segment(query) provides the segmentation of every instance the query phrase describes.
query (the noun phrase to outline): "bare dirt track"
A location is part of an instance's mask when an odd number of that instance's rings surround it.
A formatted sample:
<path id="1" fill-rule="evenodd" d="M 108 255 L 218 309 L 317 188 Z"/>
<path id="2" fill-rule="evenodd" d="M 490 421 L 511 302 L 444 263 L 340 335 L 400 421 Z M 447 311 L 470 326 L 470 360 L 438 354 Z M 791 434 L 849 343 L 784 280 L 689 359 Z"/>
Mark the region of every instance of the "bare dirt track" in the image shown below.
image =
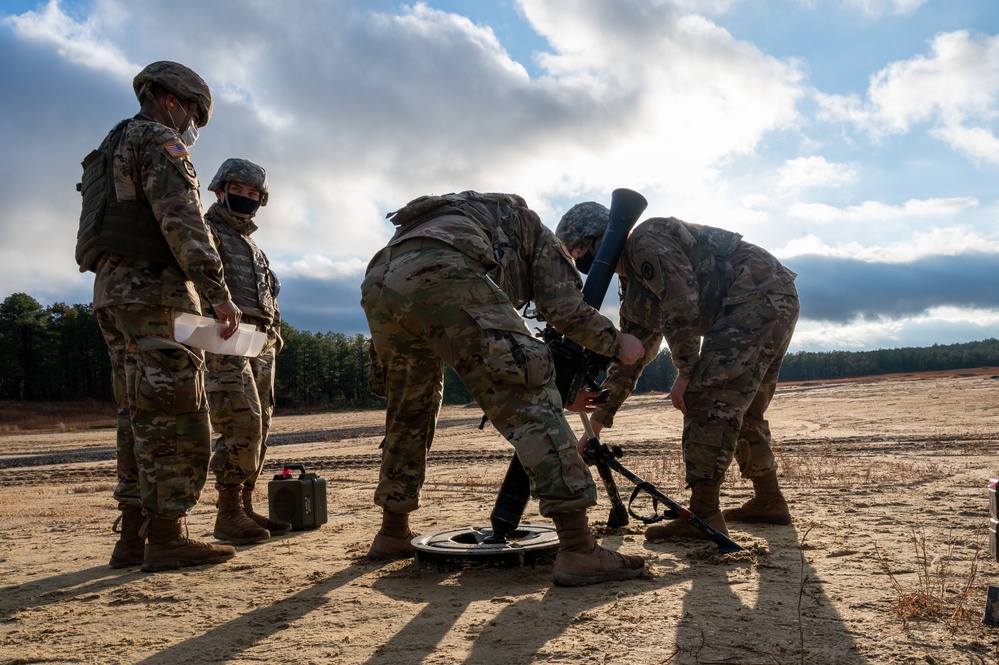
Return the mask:
<path id="1" fill-rule="evenodd" d="M 504 664 L 543 663 L 852 665 L 866 663 L 999 664 L 999 629 L 981 625 L 988 584 L 999 584 L 999 566 L 988 551 L 989 479 L 999 477 L 999 369 L 782 385 L 769 415 L 781 461 L 780 476 L 795 519 L 791 526 L 730 525 L 731 536 L 748 551 L 720 557 L 709 542 L 645 543 L 641 524 L 606 530 L 607 497 L 590 514 L 605 546 L 644 556 L 650 574 L 641 580 L 570 589 L 551 586 L 551 563 L 524 568 L 370 562 L 363 558 L 380 516 L 372 504 L 383 411 L 276 417 L 268 460 L 269 475 L 286 463 L 302 463 L 328 480 L 329 522 L 320 528 L 245 547 L 228 564 L 155 574 L 106 566 L 113 543 L 113 429 L 0 435 L 0 663 L 195 663 Z M 477 429 L 481 412 L 475 407 L 446 407 L 441 417 L 421 509 L 413 515 L 414 528 L 423 533 L 470 525 L 486 525 L 512 449 L 492 428 Z M 686 502 L 679 448 L 680 417 L 660 395 L 634 396 L 602 439 L 625 448 L 624 463 L 671 496 Z M 209 485 L 188 522 L 191 536 L 211 540 L 215 494 Z M 751 486 L 732 469 L 723 488 L 723 506 L 733 506 L 749 498 Z M 531 502 L 524 521 L 550 525 Z M 631 485 L 618 481 L 626 498 Z"/>

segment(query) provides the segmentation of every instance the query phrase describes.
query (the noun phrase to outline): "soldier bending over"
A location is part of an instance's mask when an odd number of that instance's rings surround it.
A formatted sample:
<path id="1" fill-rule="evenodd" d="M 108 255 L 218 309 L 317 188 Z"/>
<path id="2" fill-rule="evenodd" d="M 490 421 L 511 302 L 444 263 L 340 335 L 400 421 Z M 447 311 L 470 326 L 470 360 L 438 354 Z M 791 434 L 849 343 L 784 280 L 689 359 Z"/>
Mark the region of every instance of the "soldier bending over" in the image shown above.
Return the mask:
<path id="1" fill-rule="evenodd" d="M 596 544 L 585 511 L 596 503 L 596 487 L 575 445 L 576 437 L 564 417 L 548 348 L 531 334 L 516 309 L 533 299 L 545 320 L 589 350 L 633 364 L 643 353 L 639 340 L 614 328 L 613 323 L 583 301 L 580 276 L 557 239 L 518 195 L 468 193 L 422 197 L 389 216 L 399 228 L 389 244 L 370 261 L 362 288 L 362 302 L 372 334 L 372 389 L 387 398 L 386 436 L 382 446 L 382 466 L 374 502 L 383 508 L 382 526 L 372 542 L 368 556 L 379 560 L 413 557 L 408 515 L 418 508 L 426 461 L 443 398 L 443 362 L 451 365 L 498 431 L 513 444 L 539 498 L 541 514 L 555 521 L 560 544 L 553 573 L 554 584 L 576 586 L 640 577 L 644 559 L 607 550 Z"/>
<path id="2" fill-rule="evenodd" d="M 799 301 L 793 281 L 796 276 L 765 250 L 741 240 L 741 235 L 721 229 L 688 223 L 675 218 L 651 218 L 640 224 L 630 235 L 617 268 L 621 284 L 620 328 L 642 339 L 645 359 L 631 366 L 613 364 L 603 385 L 611 391 L 611 399 L 594 412 L 591 422 L 596 433 L 613 424 L 613 415 L 633 390 L 645 365 L 655 358 L 665 335 L 678 375 L 671 390 L 671 403 L 684 414 L 683 447 L 687 484 L 691 489 L 690 511 L 716 530 L 727 534 L 726 520 L 790 525 L 789 508 L 779 488 L 769 426 L 764 415 L 774 395 L 779 371 L 798 317 Z M 609 210 L 596 202 L 574 205 L 561 219 L 556 232 L 581 267 L 593 258 L 608 224 Z M 742 475 L 753 480 L 754 497 L 741 507 L 720 512 L 719 487 L 734 456 Z M 708 538 L 705 534 L 682 519 L 648 528 L 645 539 Z"/>

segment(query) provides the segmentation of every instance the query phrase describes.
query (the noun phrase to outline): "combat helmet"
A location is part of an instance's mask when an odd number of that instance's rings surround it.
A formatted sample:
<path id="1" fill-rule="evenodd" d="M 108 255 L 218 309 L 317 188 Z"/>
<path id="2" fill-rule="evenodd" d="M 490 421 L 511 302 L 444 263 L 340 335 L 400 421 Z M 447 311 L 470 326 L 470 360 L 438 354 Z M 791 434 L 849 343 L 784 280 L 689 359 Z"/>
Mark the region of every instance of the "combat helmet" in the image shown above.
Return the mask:
<path id="1" fill-rule="evenodd" d="M 252 161 L 240 158 L 228 158 L 221 165 L 208 186 L 209 191 L 217 192 L 224 190 L 225 184 L 230 181 L 240 182 L 260 190 L 261 194 L 260 205 L 266 206 L 268 198 L 268 183 L 265 169 Z"/>
<path id="2" fill-rule="evenodd" d="M 196 72 L 181 64 L 170 61 L 157 61 L 146 66 L 133 80 L 133 88 L 137 98 L 141 103 L 149 90 L 149 86 L 155 83 L 160 85 L 181 100 L 196 102 L 199 112 L 198 128 L 206 126 L 213 111 L 213 101 L 208 85 Z"/>
<path id="3" fill-rule="evenodd" d="M 572 207 L 563 215 L 558 224 L 555 233 L 567 248 L 571 252 L 584 245 L 588 239 L 602 238 L 609 222 L 610 212 L 608 208 L 596 202 L 589 201 L 577 204 Z"/>

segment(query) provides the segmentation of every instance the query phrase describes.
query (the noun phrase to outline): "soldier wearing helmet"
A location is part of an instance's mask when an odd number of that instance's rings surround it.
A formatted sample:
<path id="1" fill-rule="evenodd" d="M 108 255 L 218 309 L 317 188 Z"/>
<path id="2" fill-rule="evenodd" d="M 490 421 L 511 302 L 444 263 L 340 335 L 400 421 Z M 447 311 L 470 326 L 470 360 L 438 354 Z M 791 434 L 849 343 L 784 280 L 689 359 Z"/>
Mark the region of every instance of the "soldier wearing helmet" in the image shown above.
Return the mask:
<path id="1" fill-rule="evenodd" d="M 578 586 L 641 577 L 645 563 L 640 556 L 623 554 L 598 546 L 585 513 L 596 501 L 596 487 L 575 447 L 575 437 L 563 414 L 563 405 L 555 384 L 553 363 L 547 347 L 530 333 L 516 309 L 533 300 L 545 319 L 588 349 L 634 363 L 644 351 L 639 340 L 614 328 L 613 323 L 583 301 L 579 276 L 556 238 L 519 195 L 468 191 L 457 194 L 420 197 L 389 216 L 398 228 L 390 243 L 370 261 L 361 289 L 363 306 L 372 335 L 372 389 L 388 400 L 380 479 L 375 491 L 375 503 L 382 508 L 382 524 L 368 551 L 369 559 L 400 559 L 414 556 L 408 515 L 419 507 L 427 457 L 441 404 L 444 362 L 452 366 L 497 430 L 513 444 L 540 501 L 539 511 L 554 521 L 560 544 L 552 577 L 556 585 Z M 580 410 L 578 401 L 568 408 Z"/>
<path id="2" fill-rule="evenodd" d="M 185 65 L 163 61 L 150 64 L 135 76 L 133 87 L 140 105 L 139 114 L 118 123 L 84 162 L 83 180 L 78 187 L 84 197 L 75 255 L 81 271 L 94 271 L 94 307 L 112 359 L 114 397 L 119 409 L 117 445 L 118 482 L 114 494 L 122 514 L 113 528 L 122 527 L 109 564 L 115 568 L 138 565 L 150 572 L 228 560 L 236 553 L 233 547 L 200 543 L 183 536 L 181 521 L 197 502 L 206 480 L 211 448 L 211 425 L 204 391 L 203 351 L 179 344 L 173 338 L 174 317 L 183 312 L 201 314 L 201 295 L 226 325 L 222 336 L 228 338 L 236 331 L 241 316 L 223 276 L 223 265 L 202 215 L 198 180 L 189 156 L 198 128 L 207 125 L 212 112 L 212 96 L 205 81 Z"/>
<path id="3" fill-rule="evenodd" d="M 149 104 L 157 108 L 161 113 L 158 120 L 180 133 L 187 147 L 193 147 L 198 135 L 198 128 L 206 126 L 210 119 L 213 108 L 213 101 L 207 85 L 194 71 L 178 63 L 166 61 L 158 61 L 147 66 L 133 79 L 133 88 L 137 98 L 144 108 Z M 175 107 L 178 113 L 183 113 L 183 120 L 177 121 L 174 112 Z"/>
<path id="4" fill-rule="evenodd" d="M 774 394 L 779 371 L 800 311 L 793 273 L 762 248 L 743 241 L 740 234 L 670 218 L 650 218 L 636 227 L 628 239 L 617 269 L 621 285 L 620 328 L 643 340 L 645 359 L 631 366 L 613 364 L 602 387 L 610 389 L 611 399 L 594 411 L 591 421 L 595 432 L 612 425 L 615 413 L 636 385 L 644 367 L 655 358 L 665 337 L 678 373 L 671 391 L 672 404 L 684 414 L 683 447 L 687 483 L 691 489 L 691 511 L 719 532 L 727 533 L 726 521 L 790 524 L 789 508 L 779 488 L 768 422 L 763 416 Z M 583 202 L 568 209 L 555 230 L 582 272 L 587 272 L 609 221 L 609 211 L 597 202 Z M 752 479 L 755 496 L 741 507 L 720 511 L 719 492 L 723 477 L 734 457 L 743 476 Z M 707 537 L 682 519 L 647 528 L 646 540 Z"/>
<path id="5" fill-rule="evenodd" d="M 258 228 L 254 220 L 257 210 L 268 202 L 267 174 L 262 167 L 247 159 L 231 158 L 223 162 L 208 187 L 217 197 L 205 216 L 223 262 L 226 278 L 234 301 L 243 313 L 242 321 L 254 325 L 269 336 L 264 348 L 256 358 L 206 353 L 206 389 L 214 431 L 218 434 L 209 468 L 214 473 L 219 497 L 214 533 L 215 538 L 237 544 L 255 543 L 291 530 L 291 523 L 272 520 L 253 511 L 252 494 L 263 465 L 274 400 L 275 357 L 283 343 L 280 333 L 281 317 L 276 300 L 279 284 L 271 270 L 266 255 L 249 236 Z"/>

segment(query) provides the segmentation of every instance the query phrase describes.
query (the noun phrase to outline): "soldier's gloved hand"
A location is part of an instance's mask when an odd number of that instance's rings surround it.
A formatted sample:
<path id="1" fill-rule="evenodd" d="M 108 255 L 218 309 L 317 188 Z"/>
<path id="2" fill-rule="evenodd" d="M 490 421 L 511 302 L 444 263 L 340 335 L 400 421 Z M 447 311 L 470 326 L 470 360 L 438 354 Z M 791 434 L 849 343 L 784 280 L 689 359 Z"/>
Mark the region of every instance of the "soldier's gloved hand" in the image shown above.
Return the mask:
<path id="1" fill-rule="evenodd" d="M 241 311 L 232 300 L 213 306 L 214 311 L 218 319 L 227 325 L 220 335 L 223 339 L 228 339 L 232 337 L 238 329 L 238 325 L 242 315 Z"/>
<path id="2" fill-rule="evenodd" d="M 636 337 L 626 333 L 621 333 L 620 348 L 616 356 L 619 361 L 626 365 L 631 365 L 640 360 L 644 356 L 645 351 L 641 341 Z"/>

